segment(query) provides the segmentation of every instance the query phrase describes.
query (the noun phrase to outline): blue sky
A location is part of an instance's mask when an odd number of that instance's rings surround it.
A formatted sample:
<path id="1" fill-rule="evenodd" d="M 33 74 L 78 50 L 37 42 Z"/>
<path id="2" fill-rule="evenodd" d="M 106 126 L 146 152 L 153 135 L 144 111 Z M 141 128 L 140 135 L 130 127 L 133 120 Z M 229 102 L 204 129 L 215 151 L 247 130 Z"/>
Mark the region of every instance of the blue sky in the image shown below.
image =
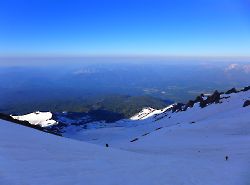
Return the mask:
<path id="1" fill-rule="evenodd" d="M 35 55 L 54 55 L 58 56 L 71 55 L 137 55 L 184 56 L 250 56 L 250 0 L 244 0 L 134 0 L 20 0 L 0 0 L 0 55 L 4 56 Z"/>

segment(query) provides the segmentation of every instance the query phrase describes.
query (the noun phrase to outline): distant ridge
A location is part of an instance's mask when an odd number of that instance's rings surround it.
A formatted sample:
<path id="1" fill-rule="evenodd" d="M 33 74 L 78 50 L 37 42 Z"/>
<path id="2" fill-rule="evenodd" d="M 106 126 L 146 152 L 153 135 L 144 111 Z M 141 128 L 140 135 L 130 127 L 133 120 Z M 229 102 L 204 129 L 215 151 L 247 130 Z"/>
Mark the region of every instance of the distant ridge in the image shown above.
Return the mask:
<path id="1" fill-rule="evenodd" d="M 80 113 L 61 113 L 63 114 L 45 113 L 38 112 L 36 113 L 27 114 L 32 116 L 31 120 L 35 120 L 36 123 L 29 121 L 31 116 L 19 116 L 21 117 L 16 116 L 12 116 L 0 113 L 0 119 L 6 120 L 15 123 L 26 126 L 46 132 L 59 135 L 63 135 L 64 132 L 67 132 L 67 128 L 72 126 L 76 128 L 78 127 L 82 129 L 85 129 L 91 126 L 92 123 L 98 123 L 100 127 L 102 124 L 107 125 L 104 120 L 105 112 L 102 113 L 102 117 L 92 117 L 96 114 L 90 115 L 92 114 Z M 142 120 L 147 119 L 154 116 L 155 120 L 153 121 L 157 121 L 165 117 L 171 112 L 173 113 L 182 112 L 197 105 L 202 108 L 204 108 L 212 104 L 220 104 L 222 99 L 227 99 L 230 94 L 234 93 L 245 92 L 250 90 L 250 86 L 247 86 L 239 90 L 233 88 L 225 92 L 218 92 L 217 90 L 213 93 L 205 96 L 204 94 L 197 96 L 194 100 L 190 100 L 186 103 L 176 103 L 169 106 L 165 108 L 157 110 L 149 107 L 144 109 L 140 112 L 132 117 L 131 116 L 131 120 Z M 242 106 L 243 107 L 249 106 L 249 102 L 250 100 L 246 100 Z M 44 115 L 50 114 L 49 118 L 43 118 L 42 114 Z M 53 124 L 43 124 L 47 122 L 51 123 Z M 52 119 L 52 122 L 47 120 Z"/>

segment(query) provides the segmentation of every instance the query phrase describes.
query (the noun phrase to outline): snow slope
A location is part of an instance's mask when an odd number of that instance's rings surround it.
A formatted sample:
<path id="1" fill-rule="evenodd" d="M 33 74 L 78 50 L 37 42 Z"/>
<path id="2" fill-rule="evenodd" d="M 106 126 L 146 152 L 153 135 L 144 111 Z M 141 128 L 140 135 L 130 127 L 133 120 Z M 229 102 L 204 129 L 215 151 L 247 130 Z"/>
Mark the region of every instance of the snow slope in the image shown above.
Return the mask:
<path id="1" fill-rule="evenodd" d="M 250 184 L 250 107 L 243 107 L 244 100 L 250 99 L 250 91 L 223 95 L 227 97 L 219 104 L 213 104 L 201 109 L 197 104 L 186 111 L 175 113 L 168 111 L 144 120 L 133 121 L 129 120 L 120 121 L 103 128 L 85 129 L 74 132 L 66 132 L 64 136 L 80 140 L 80 141 L 59 137 L 3 121 L 0 122 L 0 184 L 13 185 L 59 184 L 117 185 L 125 185 L 129 184 L 138 185 L 244 185 Z M 107 142 L 110 147 L 103 147 Z M 226 155 L 230 158 L 225 160 Z"/>
<path id="2" fill-rule="evenodd" d="M 88 129 L 80 130 L 76 132 L 71 133 L 66 131 L 63 135 L 68 137 L 81 140 L 103 145 L 103 144 L 108 143 L 116 146 L 122 143 L 126 143 L 131 140 L 138 137 L 142 136 L 144 134 L 151 133 L 158 129 L 162 127 L 171 129 L 172 126 L 176 126 L 180 127 L 186 124 L 191 125 L 192 122 L 199 123 L 203 121 L 209 121 L 214 119 L 216 120 L 222 117 L 233 123 L 230 124 L 240 124 L 237 119 L 238 115 L 242 115 L 239 117 L 245 121 L 250 120 L 250 107 L 243 107 L 244 101 L 250 98 L 250 90 L 245 92 L 233 93 L 229 95 L 222 94 L 222 98 L 225 97 L 227 98 L 222 99 L 220 104 L 212 104 L 204 108 L 200 108 L 198 104 L 195 104 L 193 108 L 189 108 L 185 111 L 181 112 L 177 112 L 167 111 L 160 114 L 156 114 L 146 119 L 142 120 L 123 120 L 113 124 L 107 124 L 106 127 L 102 125 L 103 128 L 97 129 Z M 92 125 L 93 128 L 96 127 Z"/>

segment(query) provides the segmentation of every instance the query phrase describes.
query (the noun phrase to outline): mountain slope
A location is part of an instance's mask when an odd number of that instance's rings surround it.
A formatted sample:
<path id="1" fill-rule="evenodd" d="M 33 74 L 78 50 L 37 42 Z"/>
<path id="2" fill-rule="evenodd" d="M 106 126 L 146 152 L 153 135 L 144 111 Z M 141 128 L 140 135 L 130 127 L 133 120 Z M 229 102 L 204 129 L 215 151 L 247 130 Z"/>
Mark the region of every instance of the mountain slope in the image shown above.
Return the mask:
<path id="1" fill-rule="evenodd" d="M 138 157 L 127 152 L 123 152 L 111 149 L 112 148 L 104 148 L 93 145 L 64 138 L 48 134 L 27 128 L 4 121 L 1 121 L 0 128 L 0 154 L 1 173 L 0 184 L 8 185 L 9 184 L 54 184 L 73 184 L 98 183 L 100 179 L 96 179 L 98 174 L 104 184 L 109 184 L 109 182 L 120 182 L 119 178 L 111 180 L 112 175 L 121 175 L 116 169 L 124 166 L 124 172 L 131 163 L 127 164 L 121 161 L 125 160 L 127 162 L 132 159 L 136 164 Z"/>
<path id="2" fill-rule="evenodd" d="M 190 124 L 194 123 L 197 124 L 203 121 L 209 121 L 213 119 L 218 119 L 218 120 L 222 117 L 229 120 L 235 120 L 235 124 L 241 121 L 235 118 L 244 113 L 246 117 L 242 118 L 244 122 L 245 121 L 249 121 L 250 116 L 249 112 L 250 106 L 243 107 L 245 101 L 250 100 L 250 90 L 235 93 L 227 94 L 223 94 L 220 96 L 221 98 L 219 103 L 214 103 L 210 104 L 203 108 L 200 107 L 199 103 L 195 103 L 193 107 L 189 107 L 184 111 L 177 111 L 173 112 L 173 109 L 166 109 L 166 111 L 158 114 L 151 114 L 151 116 L 146 119 L 142 120 L 122 120 L 112 124 L 98 123 L 89 124 L 87 127 L 89 129 L 77 129 L 73 127 L 66 129 L 62 135 L 68 137 L 76 139 L 90 142 L 103 145 L 106 143 L 116 146 L 116 145 L 120 147 L 121 143 L 126 143 L 145 134 L 153 132 L 157 129 L 162 128 L 169 127 L 177 125 L 181 126 L 185 124 Z"/>
<path id="3" fill-rule="evenodd" d="M 174 112 L 170 110 L 143 120 L 123 120 L 112 124 L 96 123 L 87 129 L 66 128 L 64 136 L 80 140 L 78 141 L 56 136 L 4 121 L 0 121 L 0 167 L 0 184 L 9 185 L 35 185 L 46 184 L 57 185 L 79 184 L 102 185 L 122 184 L 164 185 L 168 184 L 175 185 L 212 185 L 216 184 L 231 185 L 245 185 L 249 183 L 250 170 L 250 106 L 243 107 L 244 102 L 250 99 L 250 90 L 228 94 L 222 94 L 219 103 L 213 103 L 203 108 L 198 103 L 184 111 Z M 104 147 L 107 142 L 110 147 Z M 102 146 L 93 145 L 89 143 L 94 143 Z"/>

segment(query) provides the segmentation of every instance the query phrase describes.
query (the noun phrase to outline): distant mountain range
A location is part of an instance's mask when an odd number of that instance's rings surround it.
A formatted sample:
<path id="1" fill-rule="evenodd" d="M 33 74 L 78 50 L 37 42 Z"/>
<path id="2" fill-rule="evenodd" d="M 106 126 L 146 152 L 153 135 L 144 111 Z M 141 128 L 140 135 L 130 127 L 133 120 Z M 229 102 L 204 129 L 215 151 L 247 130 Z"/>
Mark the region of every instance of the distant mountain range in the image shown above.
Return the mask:
<path id="1" fill-rule="evenodd" d="M 98 62 L 100 63 L 84 62 L 76 65 L 62 65 L 58 71 L 58 66 L 54 65 L 46 67 L 32 66 L 22 66 L 16 67 L 0 66 L 0 112 L 7 114 L 12 114 L 19 115 L 37 111 L 50 112 L 82 112 L 86 113 L 90 111 L 101 110 L 122 114 L 124 118 L 129 118 L 138 112 L 144 107 L 151 107 L 155 109 L 161 109 L 175 102 L 185 102 L 194 98 L 204 92 L 211 93 L 216 89 L 219 91 L 224 91 L 232 87 L 240 88 L 249 84 L 250 75 L 249 70 L 249 62 L 230 61 L 226 62 L 187 61 L 171 62 L 160 62 L 154 61 L 142 64 L 132 63 L 121 63 L 117 64 Z"/>

